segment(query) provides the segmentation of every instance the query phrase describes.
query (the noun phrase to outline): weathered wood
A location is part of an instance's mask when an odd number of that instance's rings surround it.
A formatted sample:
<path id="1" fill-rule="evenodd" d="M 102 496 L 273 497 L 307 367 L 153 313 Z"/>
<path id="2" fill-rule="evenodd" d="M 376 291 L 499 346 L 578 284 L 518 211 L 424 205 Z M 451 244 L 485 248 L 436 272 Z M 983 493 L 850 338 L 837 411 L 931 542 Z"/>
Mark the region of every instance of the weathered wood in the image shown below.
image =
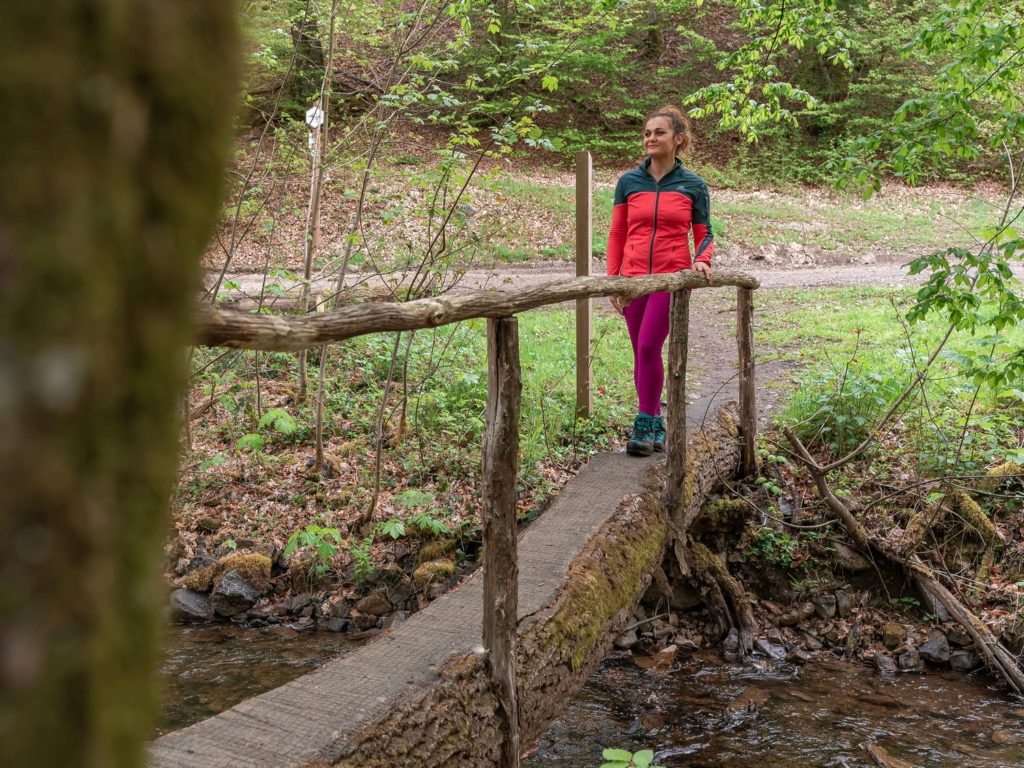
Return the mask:
<path id="1" fill-rule="evenodd" d="M 482 527 L 484 550 L 484 593 L 483 644 L 488 653 L 490 679 L 505 719 L 505 739 L 502 746 L 501 768 L 516 768 L 519 764 L 519 718 L 517 697 L 515 656 L 518 589 L 518 569 L 516 519 L 516 488 L 521 380 L 519 357 L 518 324 L 514 317 L 488 320 L 488 394 L 483 454 Z"/>
<path id="2" fill-rule="evenodd" d="M 685 522 L 684 517 L 687 452 L 686 427 L 686 374 L 688 347 L 689 290 L 680 290 L 672 294 L 670 317 L 670 332 L 667 374 L 666 450 L 667 460 L 664 505 L 673 529 L 673 546 L 676 558 L 685 573 L 687 567 L 685 555 Z"/>
<path id="3" fill-rule="evenodd" d="M 630 277 L 587 277 L 553 281 L 510 292 L 479 291 L 451 297 L 429 298 L 403 303 L 350 306 L 309 317 L 282 317 L 244 313 L 202 305 L 196 308 L 196 344 L 209 346 L 223 346 L 271 351 L 294 351 L 316 345 L 369 333 L 435 327 L 476 317 L 506 317 L 536 307 L 584 298 L 615 295 L 633 297 L 653 292 L 709 287 L 703 275 L 691 269 L 671 274 Z M 738 271 L 720 270 L 715 273 L 714 287 L 731 286 L 755 289 L 760 284 L 755 277 Z"/>
<path id="4" fill-rule="evenodd" d="M 740 428 L 743 440 L 743 449 L 740 470 L 740 477 L 746 477 L 756 473 L 756 454 L 755 447 L 757 416 L 755 393 L 755 370 L 753 336 L 753 293 L 750 288 L 737 288 L 737 333 L 739 380 L 739 402 Z"/>
<path id="5" fill-rule="evenodd" d="M 576 153 L 576 277 L 587 277 L 591 276 L 592 244 L 592 159 L 588 150 Z M 576 316 L 576 377 L 577 387 L 576 410 L 578 418 L 589 418 L 592 410 L 592 379 L 591 356 L 592 326 L 592 300 L 588 298 L 577 299 Z"/>

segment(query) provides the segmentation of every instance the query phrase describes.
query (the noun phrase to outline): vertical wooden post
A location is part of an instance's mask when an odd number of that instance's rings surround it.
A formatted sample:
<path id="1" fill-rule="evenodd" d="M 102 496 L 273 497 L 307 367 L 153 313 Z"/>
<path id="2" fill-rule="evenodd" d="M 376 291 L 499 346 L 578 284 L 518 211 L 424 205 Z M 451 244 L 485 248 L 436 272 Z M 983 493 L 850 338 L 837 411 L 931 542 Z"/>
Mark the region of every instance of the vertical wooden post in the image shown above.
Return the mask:
<path id="1" fill-rule="evenodd" d="M 501 768 L 517 768 L 519 764 L 519 725 L 515 662 L 518 586 L 516 519 L 516 485 L 521 384 L 517 319 L 512 318 L 488 318 L 488 395 L 484 441 L 482 519 L 484 554 L 484 600 L 483 643 L 488 652 L 491 683 L 506 718 L 507 736 L 502 748 Z"/>
<path id="2" fill-rule="evenodd" d="M 686 477 L 686 381 L 689 305 L 690 291 L 685 289 L 673 293 L 671 306 L 667 377 L 667 422 L 666 426 L 667 484 L 665 495 L 665 505 L 676 531 L 686 530 L 682 517 L 684 509 L 684 489 Z"/>
<path id="3" fill-rule="evenodd" d="M 587 151 L 576 152 L 576 277 L 590 276 L 592 255 L 592 195 L 593 179 L 591 154 Z M 589 418 L 592 411 L 592 377 L 591 354 L 592 326 L 592 301 L 588 298 L 577 300 L 576 321 L 577 417 Z"/>
<path id="4" fill-rule="evenodd" d="M 756 472 L 756 457 L 755 446 L 757 415 L 755 396 L 755 367 L 753 351 L 753 290 L 745 288 L 737 288 L 737 339 L 738 347 L 740 426 L 743 441 L 741 471 L 741 476 L 748 476 Z"/>

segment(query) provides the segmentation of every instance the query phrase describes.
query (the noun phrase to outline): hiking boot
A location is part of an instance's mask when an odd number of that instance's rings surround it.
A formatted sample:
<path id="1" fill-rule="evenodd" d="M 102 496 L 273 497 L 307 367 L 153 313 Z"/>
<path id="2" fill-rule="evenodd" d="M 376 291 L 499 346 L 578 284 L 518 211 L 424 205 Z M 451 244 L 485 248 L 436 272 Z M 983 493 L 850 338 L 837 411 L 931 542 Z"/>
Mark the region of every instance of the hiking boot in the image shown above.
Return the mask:
<path id="1" fill-rule="evenodd" d="M 626 446 L 626 451 L 628 455 L 645 457 L 651 455 L 654 451 L 654 431 L 655 417 L 640 412 L 635 418 L 632 435 Z"/>
<path id="2" fill-rule="evenodd" d="M 665 452 L 666 431 L 664 422 L 662 416 L 658 415 L 653 417 L 652 438 L 653 446 L 653 450 L 657 452 Z"/>

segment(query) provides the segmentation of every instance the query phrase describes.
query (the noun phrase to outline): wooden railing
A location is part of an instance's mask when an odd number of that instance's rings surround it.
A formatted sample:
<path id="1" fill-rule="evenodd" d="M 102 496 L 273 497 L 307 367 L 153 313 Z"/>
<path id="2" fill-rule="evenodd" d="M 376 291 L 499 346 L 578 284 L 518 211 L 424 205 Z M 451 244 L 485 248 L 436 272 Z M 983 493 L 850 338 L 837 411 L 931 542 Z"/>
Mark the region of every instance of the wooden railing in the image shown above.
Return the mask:
<path id="1" fill-rule="evenodd" d="M 370 333 L 428 328 L 479 317 L 488 318 L 488 393 L 483 451 L 482 524 L 484 551 L 483 645 L 487 649 L 492 687 L 505 715 L 507 737 L 503 751 L 502 768 L 519 765 L 519 725 L 515 662 L 518 586 L 516 518 L 516 486 L 521 390 L 517 313 L 541 306 L 602 296 L 634 297 L 657 291 L 672 292 L 667 378 L 667 478 L 664 506 L 675 531 L 683 531 L 683 491 L 686 478 L 686 405 L 685 388 L 690 290 L 709 287 L 701 273 L 689 271 L 641 277 L 585 277 L 553 281 L 524 289 L 508 291 L 478 291 L 457 296 L 422 299 L 405 303 L 356 305 L 313 316 L 291 317 L 260 315 L 203 306 L 198 309 L 197 344 L 275 351 L 293 351 Z M 742 474 L 754 471 L 756 419 L 752 333 L 753 291 L 759 284 L 756 278 L 739 271 L 717 270 L 712 287 L 737 287 L 737 326 Z"/>

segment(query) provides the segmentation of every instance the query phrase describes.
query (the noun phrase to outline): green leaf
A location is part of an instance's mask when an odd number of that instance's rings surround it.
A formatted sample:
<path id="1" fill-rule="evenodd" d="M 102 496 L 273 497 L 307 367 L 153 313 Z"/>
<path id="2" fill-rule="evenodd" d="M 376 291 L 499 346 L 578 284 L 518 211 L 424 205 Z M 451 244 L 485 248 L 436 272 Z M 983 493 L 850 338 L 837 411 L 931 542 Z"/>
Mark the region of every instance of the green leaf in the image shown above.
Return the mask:
<path id="1" fill-rule="evenodd" d="M 265 445 L 263 437 L 257 434 L 251 433 L 242 436 L 236 441 L 236 446 L 239 450 L 257 452 L 261 451 Z"/>
<path id="2" fill-rule="evenodd" d="M 560 82 L 556 76 L 548 75 L 542 78 L 541 84 L 543 88 L 551 92 L 556 91 Z"/>
<path id="3" fill-rule="evenodd" d="M 633 754 L 632 760 L 636 768 L 649 768 L 654 756 L 653 750 L 648 749 L 642 750 Z"/>
<path id="4" fill-rule="evenodd" d="M 605 748 L 602 752 L 602 756 L 605 760 L 614 761 L 623 761 L 628 764 L 633 758 L 632 753 L 626 750 L 617 748 Z"/>

